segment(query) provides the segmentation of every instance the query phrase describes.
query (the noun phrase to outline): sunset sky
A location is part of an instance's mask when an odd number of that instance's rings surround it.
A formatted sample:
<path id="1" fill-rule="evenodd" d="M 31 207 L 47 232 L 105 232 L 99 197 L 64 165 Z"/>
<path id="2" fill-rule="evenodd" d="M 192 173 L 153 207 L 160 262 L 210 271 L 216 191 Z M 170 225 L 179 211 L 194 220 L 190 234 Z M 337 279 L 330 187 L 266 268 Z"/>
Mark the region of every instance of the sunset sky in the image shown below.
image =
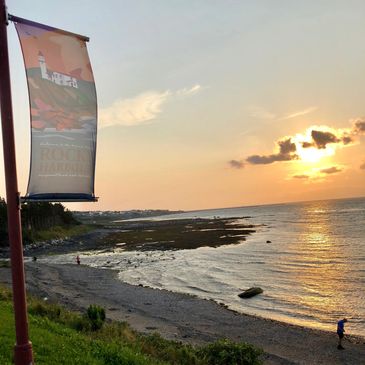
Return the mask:
<path id="1" fill-rule="evenodd" d="M 75 203 L 66 205 L 72 210 L 180 209 L 188 210 L 359 196 L 365 196 L 365 40 L 365 1 L 310 0 L 306 1 L 238 1 L 134 0 L 83 1 L 8 0 L 9 13 L 22 17 L 89 36 L 88 48 L 98 92 L 99 122 L 95 194 L 100 197 L 98 203 Z M 27 88 L 22 56 L 13 24 L 8 27 L 19 180 L 19 189 L 25 194 L 29 170 L 30 138 Z M 0 182 L 0 195 L 5 195 L 3 178 Z"/>

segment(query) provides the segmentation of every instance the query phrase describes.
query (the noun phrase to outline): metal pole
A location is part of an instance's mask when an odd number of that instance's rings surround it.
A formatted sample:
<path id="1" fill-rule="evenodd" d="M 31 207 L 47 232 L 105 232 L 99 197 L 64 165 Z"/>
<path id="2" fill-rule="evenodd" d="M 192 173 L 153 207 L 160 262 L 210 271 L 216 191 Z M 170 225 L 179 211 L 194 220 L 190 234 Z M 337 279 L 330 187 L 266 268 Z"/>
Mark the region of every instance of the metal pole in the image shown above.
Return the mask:
<path id="1" fill-rule="evenodd" d="M 12 280 L 16 335 L 16 343 L 14 349 L 14 361 L 16 365 L 29 365 L 33 364 L 32 344 L 29 340 L 28 333 L 27 308 L 26 301 L 25 282 L 20 213 L 20 206 L 17 179 L 15 151 L 15 145 L 12 106 L 9 63 L 7 37 L 7 25 L 8 21 L 5 0 L 0 0 L 0 98 L 4 159 L 5 172 L 9 238 L 11 257 Z"/>

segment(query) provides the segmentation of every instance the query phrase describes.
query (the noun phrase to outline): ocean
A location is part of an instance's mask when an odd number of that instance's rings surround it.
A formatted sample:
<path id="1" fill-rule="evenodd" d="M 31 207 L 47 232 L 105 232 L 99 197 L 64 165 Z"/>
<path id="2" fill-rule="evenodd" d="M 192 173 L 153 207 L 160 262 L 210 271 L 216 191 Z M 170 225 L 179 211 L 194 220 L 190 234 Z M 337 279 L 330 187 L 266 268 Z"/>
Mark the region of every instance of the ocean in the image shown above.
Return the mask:
<path id="1" fill-rule="evenodd" d="M 335 331 L 337 321 L 345 316 L 349 321 L 346 327 L 347 333 L 365 336 L 365 198 L 330 200 L 197 211 L 153 218 L 156 219 L 167 219 L 227 217 L 244 217 L 243 222 L 256 225 L 257 231 L 238 244 L 215 248 L 203 247 L 192 250 L 137 252 L 115 252 L 95 251 L 82 253 L 82 263 L 94 267 L 118 269 L 120 280 L 136 285 L 141 284 L 156 288 L 192 294 L 202 298 L 210 299 L 226 305 L 232 310 L 313 328 Z M 264 293 L 250 299 L 242 299 L 238 297 L 239 293 L 252 286 L 260 286 Z M 74 261 L 74 255 L 63 255 L 50 258 L 55 262 L 61 263 Z M 127 259 L 136 265 L 125 265 Z"/>

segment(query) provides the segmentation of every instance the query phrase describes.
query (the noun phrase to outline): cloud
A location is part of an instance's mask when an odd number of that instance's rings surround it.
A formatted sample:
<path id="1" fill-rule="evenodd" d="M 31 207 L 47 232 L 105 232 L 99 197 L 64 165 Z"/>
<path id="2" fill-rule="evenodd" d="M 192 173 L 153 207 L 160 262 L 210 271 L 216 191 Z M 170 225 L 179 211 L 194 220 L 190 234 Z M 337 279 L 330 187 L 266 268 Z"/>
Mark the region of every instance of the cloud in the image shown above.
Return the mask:
<path id="1" fill-rule="evenodd" d="M 309 175 L 303 174 L 300 174 L 296 175 L 291 176 L 296 179 L 309 179 L 310 177 Z"/>
<path id="2" fill-rule="evenodd" d="M 320 169 L 319 172 L 323 174 L 333 174 L 341 172 L 344 169 L 337 166 L 334 166 L 329 168 Z"/>
<path id="3" fill-rule="evenodd" d="M 296 144 L 291 141 L 291 138 L 286 139 L 281 141 L 278 141 L 279 149 L 280 152 L 278 153 L 281 155 L 287 155 L 292 153 L 296 151 Z"/>
<path id="4" fill-rule="evenodd" d="M 311 162 L 317 161 L 323 157 L 333 156 L 338 148 L 348 147 L 360 141 L 361 136 L 365 136 L 365 119 L 354 119 L 351 127 L 345 128 L 333 128 L 326 126 L 313 126 L 308 128 L 304 134 L 299 133 L 293 136 L 289 136 L 283 137 L 276 142 L 279 151 L 267 155 L 255 154 L 242 159 L 249 164 L 258 165 L 267 165 L 275 162 L 297 160 L 301 160 Z M 342 168 L 334 168 L 324 169 L 320 173 L 327 174 L 336 173 L 342 171 Z M 305 151 L 312 148 L 318 150 L 317 152 L 311 151 Z M 365 163 L 360 168 L 365 169 Z"/>
<path id="5" fill-rule="evenodd" d="M 103 127 L 114 125 L 119 125 L 130 126 L 148 122 L 156 118 L 158 114 L 160 114 L 162 110 L 162 106 L 166 103 L 171 96 L 171 92 L 169 91 L 162 92 L 150 91 L 141 94 L 133 98 L 122 99 L 115 102 L 109 107 L 100 110 L 99 115 L 100 124 Z"/>
<path id="6" fill-rule="evenodd" d="M 334 129 L 326 126 L 316 127 L 311 127 L 307 132 L 308 137 L 304 136 L 300 137 L 302 138 L 301 144 L 302 148 L 309 148 L 313 147 L 319 149 L 326 149 L 329 144 L 341 146 L 345 146 L 349 145 L 353 143 L 358 139 L 360 135 L 365 134 L 365 121 L 360 120 L 356 120 L 351 128 L 339 129 Z"/>
<path id="7" fill-rule="evenodd" d="M 360 169 L 361 169 L 365 170 L 365 162 L 360 165 Z"/>
<path id="8" fill-rule="evenodd" d="M 252 155 L 246 158 L 246 161 L 251 164 L 270 164 L 274 162 L 281 161 L 288 161 L 298 159 L 298 156 L 295 154 L 296 150 L 296 145 L 292 141 L 290 137 L 289 138 L 276 142 L 279 147 L 279 152 L 275 154 L 265 155 Z"/>
<path id="9" fill-rule="evenodd" d="M 230 159 L 229 164 L 232 168 L 238 169 L 242 169 L 244 167 L 244 163 L 242 161 L 236 160 L 231 160 Z"/>
<path id="10" fill-rule="evenodd" d="M 185 88 L 181 89 L 176 92 L 176 95 L 181 96 L 191 96 L 196 94 L 202 90 L 202 89 L 201 85 L 197 84 L 190 88 Z"/>
<path id="11" fill-rule="evenodd" d="M 327 144 L 340 142 L 340 139 L 336 137 L 333 133 L 324 131 L 317 130 L 313 130 L 311 131 L 311 135 L 313 142 L 314 146 L 315 146 L 319 149 L 325 149 Z"/>
<path id="12" fill-rule="evenodd" d="M 252 106 L 248 108 L 247 109 L 251 117 L 259 119 L 272 120 L 277 118 L 277 115 L 264 109 L 264 108 L 256 106 Z"/>
<path id="13" fill-rule="evenodd" d="M 351 136 L 344 134 L 346 135 L 343 135 L 341 139 L 344 145 L 347 145 L 355 141 L 354 140 Z"/>
<path id="14" fill-rule="evenodd" d="M 258 119 L 271 120 L 275 119 L 280 120 L 285 120 L 294 118 L 308 114 L 318 110 L 318 107 L 314 106 L 311 106 L 301 110 L 299 110 L 283 116 L 278 115 L 263 108 L 258 106 L 252 106 L 247 108 L 248 111 L 250 116 Z"/>
<path id="15" fill-rule="evenodd" d="M 279 161 L 289 161 L 293 159 L 292 157 L 288 155 L 272 154 L 270 155 L 252 155 L 248 157 L 247 157 L 246 161 L 251 164 L 257 165 L 258 164 L 270 164 Z"/>
<path id="16" fill-rule="evenodd" d="M 305 142 L 301 142 L 302 147 L 305 148 L 310 148 L 314 146 L 314 145 L 313 143 L 304 141 Z"/>
<path id="17" fill-rule="evenodd" d="M 194 85 L 193 87 L 181 89 L 174 92 L 169 90 L 161 92 L 157 91 L 148 91 L 131 98 L 121 99 L 116 101 L 110 106 L 99 111 L 99 115 L 100 127 L 105 127 L 114 125 L 131 126 L 150 123 L 151 121 L 155 120 L 162 111 L 164 106 L 175 98 L 178 97 L 187 97 L 197 94 L 201 89 L 201 85 Z"/>
<path id="18" fill-rule="evenodd" d="M 365 134 L 365 120 L 361 119 L 358 119 L 354 121 L 353 132 L 353 133 L 358 135 Z"/>
<path id="19" fill-rule="evenodd" d="M 294 112 L 288 115 L 281 119 L 287 120 L 285 119 L 290 119 L 295 118 L 299 116 L 302 116 L 313 112 L 319 109 L 317 108 L 319 107 L 311 106 L 305 109 Z"/>

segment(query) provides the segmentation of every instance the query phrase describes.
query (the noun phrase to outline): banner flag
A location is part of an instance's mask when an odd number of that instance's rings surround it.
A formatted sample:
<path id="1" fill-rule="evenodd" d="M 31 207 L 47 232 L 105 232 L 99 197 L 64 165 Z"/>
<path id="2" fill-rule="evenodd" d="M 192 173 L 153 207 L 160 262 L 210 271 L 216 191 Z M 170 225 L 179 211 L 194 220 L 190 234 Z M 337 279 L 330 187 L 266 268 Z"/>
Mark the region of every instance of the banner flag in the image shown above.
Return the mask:
<path id="1" fill-rule="evenodd" d="M 24 60 L 28 85 L 31 120 L 31 165 L 27 193 L 23 200 L 70 201 L 95 201 L 94 186 L 97 128 L 97 104 L 95 84 L 86 46 L 87 38 L 82 36 L 19 18 L 12 17 L 20 40 Z"/>

